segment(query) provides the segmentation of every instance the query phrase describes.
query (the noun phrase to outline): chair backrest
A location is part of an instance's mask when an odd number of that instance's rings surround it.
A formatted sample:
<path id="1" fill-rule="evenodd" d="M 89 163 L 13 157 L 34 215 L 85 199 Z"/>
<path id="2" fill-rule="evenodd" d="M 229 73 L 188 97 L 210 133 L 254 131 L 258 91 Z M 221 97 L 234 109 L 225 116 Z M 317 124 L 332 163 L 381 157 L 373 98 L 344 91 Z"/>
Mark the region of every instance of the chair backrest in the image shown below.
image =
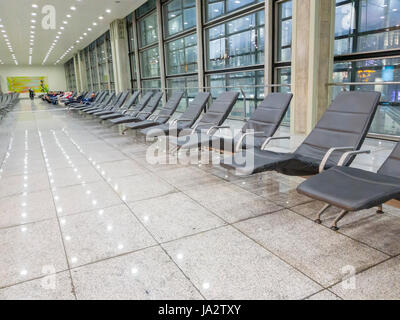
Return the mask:
<path id="1" fill-rule="evenodd" d="M 241 131 L 245 132 L 251 130 L 255 132 L 264 132 L 264 137 L 272 137 L 275 133 L 279 127 L 288 109 L 293 96 L 291 93 L 270 93 L 264 100 L 257 108 Z"/>
<path id="2" fill-rule="evenodd" d="M 231 91 L 229 92 L 225 92 L 220 95 L 213 103 L 209 109 L 200 120 L 197 126 L 197 130 L 199 131 L 210 128 L 213 126 L 218 126 L 223 124 L 230 113 L 239 96 L 238 92 Z"/>
<path id="3" fill-rule="evenodd" d="M 114 105 L 114 108 L 117 109 L 121 108 L 126 100 L 130 92 L 128 90 L 123 92 L 122 93 L 120 97 Z"/>
<path id="4" fill-rule="evenodd" d="M 156 92 L 150 100 L 146 106 L 141 112 L 141 113 L 136 116 L 141 120 L 144 120 L 148 118 L 157 108 L 160 101 L 163 95 L 164 94 L 160 92 Z"/>
<path id="5" fill-rule="evenodd" d="M 162 123 L 166 123 L 172 115 L 176 110 L 183 96 L 183 92 L 175 92 L 177 93 L 173 93 L 161 110 L 158 115 L 157 122 Z"/>
<path id="6" fill-rule="evenodd" d="M 310 134 L 295 152 L 297 155 L 318 160 L 322 160 L 327 151 L 334 147 L 352 147 L 355 149 L 359 149 L 364 141 L 369 129 L 377 109 L 381 95 L 379 92 L 363 91 L 356 91 L 354 92 L 341 92 L 335 99 Z M 327 164 L 328 166 L 336 165 L 341 157 L 347 151 L 337 151 L 332 154 Z M 344 165 L 350 165 L 355 157 L 350 157 Z"/>
<path id="7" fill-rule="evenodd" d="M 115 94 L 111 94 L 106 98 L 104 99 L 102 103 L 100 103 L 100 107 L 109 105 L 115 98 Z"/>
<path id="8" fill-rule="evenodd" d="M 131 107 L 135 102 L 139 96 L 139 91 L 135 91 L 137 92 L 133 92 L 129 99 L 127 100 L 123 106 L 123 108 L 127 109 Z"/>
<path id="9" fill-rule="evenodd" d="M 386 160 L 378 171 L 378 173 L 386 175 L 395 177 L 400 178 L 400 143 L 399 141 L 394 149 L 387 160 Z"/>
<path id="10" fill-rule="evenodd" d="M 183 121 L 179 122 L 180 125 L 188 128 L 193 126 L 196 121 L 199 117 L 203 110 L 205 110 L 207 103 L 208 102 L 210 97 L 210 93 L 208 92 L 201 92 L 196 95 L 196 96 L 193 101 L 190 102 L 185 112 L 181 115 L 180 119 L 188 119 L 187 121 Z"/>
<path id="11" fill-rule="evenodd" d="M 142 111 L 146 106 L 149 102 L 154 93 L 150 92 L 147 92 L 140 100 L 138 104 L 137 104 L 132 108 L 130 113 L 132 116 L 136 116 L 138 112 Z"/>

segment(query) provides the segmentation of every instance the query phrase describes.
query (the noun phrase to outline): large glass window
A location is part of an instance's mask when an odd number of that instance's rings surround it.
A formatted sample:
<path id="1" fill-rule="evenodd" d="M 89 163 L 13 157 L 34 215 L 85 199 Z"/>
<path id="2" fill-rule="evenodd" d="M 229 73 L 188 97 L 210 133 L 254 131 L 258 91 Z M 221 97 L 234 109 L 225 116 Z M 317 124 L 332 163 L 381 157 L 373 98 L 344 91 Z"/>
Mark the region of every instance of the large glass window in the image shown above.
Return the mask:
<path id="1" fill-rule="evenodd" d="M 242 120 L 251 116 L 258 104 L 264 100 L 264 70 L 258 71 L 250 71 L 230 73 L 220 74 L 213 74 L 208 76 L 208 85 L 211 89 L 212 98 L 218 97 L 223 92 L 233 90 L 235 91 L 242 90 L 246 96 L 240 94 L 239 99 L 232 111 L 230 117 Z"/>
<path id="2" fill-rule="evenodd" d="M 239 0 L 241 1 L 235 0 L 204 0 L 206 8 L 206 16 L 208 21 L 218 18 L 224 15 L 235 11 L 243 8 L 247 6 L 256 4 L 264 2 L 264 0 Z"/>
<path id="3" fill-rule="evenodd" d="M 161 87 L 161 80 L 157 79 L 153 79 L 155 80 L 143 80 L 142 83 L 142 89 L 146 92 L 148 90 L 154 90 L 158 89 L 158 91 Z"/>
<path id="4" fill-rule="evenodd" d="M 157 42 L 158 40 L 157 19 L 157 13 L 155 12 L 143 18 L 138 22 L 139 42 L 140 48 L 150 45 Z"/>
<path id="5" fill-rule="evenodd" d="M 103 90 L 109 90 L 108 84 L 109 78 L 109 76 L 107 68 L 107 57 L 105 45 L 105 36 L 103 35 L 96 41 L 97 51 L 98 73 L 99 71 L 100 89 Z"/>
<path id="6" fill-rule="evenodd" d="M 193 28 L 196 26 L 196 4 L 195 0 L 172 0 L 163 6 L 164 19 L 165 25 L 165 36 L 168 37 Z"/>
<path id="7" fill-rule="evenodd" d="M 110 89 L 111 91 L 115 91 L 115 83 L 113 65 L 113 59 L 112 54 L 111 41 L 110 34 L 108 31 L 105 36 L 105 44 L 106 54 L 108 69 L 109 83 Z"/>
<path id="8" fill-rule="evenodd" d="M 137 19 L 143 16 L 149 12 L 155 9 L 156 7 L 156 0 L 149 0 L 146 2 L 135 11 L 136 17 Z"/>
<path id="9" fill-rule="evenodd" d="M 291 59 L 292 30 L 292 1 L 286 1 L 278 4 L 278 32 L 277 45 L 277 54 L 276 61 L 290 61 Z"/>
<path id="10" fill-rule="evenodd" d="M 179 91 L 184 91 L 184 96 L 181 101 L 177 110 L 180 112 L 184 112 L 187 108 L 189 104 L 196 96 L 199 90 L 198 87 L 198 80 L 197 76 L 192 76 L 188 77 L 184 77 L 172 78 L 167 80 L 168 96 L 171 96 L 174 92 Z M 187 89 L 181 89 L 185 87 Z"/>
<path id="11" fill-rule="evenodd" d="M 264 10 L 262 10 L 212 27 L 206 30 L 207 40 L 207 70 L 213 70 L 242 67 L 251 65 L 264 64 Z"/>
<path id="12" fill-rule="evenodd" d="M 179 74 L 192 73 L 197 72 L 197 39 L 196 34 L 194 34 L 166 43 L 167 67 L 167 75 L 174 75 Z"/>
<path id="13" fill-rule="evenodd" d="M 160 77 L 160 60 L 159 51 L 158 47 L 153 47 L 140 52 L 140 56 L 141 72 L 142 78 L 151 78 Z"/>
<path id="14" fill-rule="evenodd" d="M 389 85 L 379 84 L 379 82 L 400 82 L 400 76 L 400 29 L 400 0 L 336 0 L 335 51 L 334 82 L 357 82 L 366 83 L 375 82 L 375 84 L 367 85 L 349 85 L 346 90 L 374 90 L 382 93 L 380 105 L 369 133 L 400 136 L 400 116 L 400 85 Z M 333 87 L 334 97 L 343 87 Z M 394 55 L 398 58 L 389 58 Z"/>
<path id="15" fill-rule="evenodd" d="M 91 72 L 92 86 L 95 91 L 99 90 L 100 88 L 98 73 L 97 68 L 97 60 L 96 43 L 94 42 L 89 46 L 89 50 L 90 62 Z"/>
<path id="16" fill-rule="evenodd" d="M 372 59 L 350 62 L 342 62 L 334 64 L 334 81 L 337 82 L 392 82 L 400 82 L 400 58 L 387 58 L 383 59 Z M 345 89 L 350 90 L 361 90 L 378 91 L 382 93 L 380 105 L 376 116 L 370 130 L 371 133 L 400 136 L 400 85 L 392 84 L 393 85 L 373 84 L 370 85 L 350 85 Z M 341 87 L 334 87 L 334 97 L 343 89 Z"/>
<path id="17" fill-rule="evenodd" d="M 67 90 L 74 91 L 76 91 L 77 90 L 76 85 L 76 81 L 74 64 L 74 60 L 72 59 L 71 59 L 64 65 L 66 78 L 67 86 Z"/>
<path id="18" fill-rule="evenodd" d="M 91 73 L 90 62 L 89 51 L 88 47 L 84 49 L 84 58 L 86 70 L 85 69 L 86 73 L 87 84 L 88 90 L 93 90 L 93 88 L 91 78 Z"/>
<path id="19" fill-rule="evenodd" d="M 341 55 L 360 52 L 365 52 L 376 51 L 400 48 L 400 0 L 354 0 L 350 1 L 336 0 L 337 6 L 336 12 L 335 35 L 335 55 Z"/>

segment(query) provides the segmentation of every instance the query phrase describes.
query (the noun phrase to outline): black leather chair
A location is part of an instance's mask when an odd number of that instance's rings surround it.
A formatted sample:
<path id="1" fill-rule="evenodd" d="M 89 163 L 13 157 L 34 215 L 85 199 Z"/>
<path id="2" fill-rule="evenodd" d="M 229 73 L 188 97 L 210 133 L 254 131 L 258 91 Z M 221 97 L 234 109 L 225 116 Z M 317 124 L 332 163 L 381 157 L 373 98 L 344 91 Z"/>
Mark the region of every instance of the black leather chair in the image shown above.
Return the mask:
<path id="1" fill-rule="evenodd" d="M 338 162 L 345 152 L 358 150 L 364 141 L 377 109 L 380 97 L 380 93 L 376 92 L 359 92 L 343 92 L 339 94 L 325 113 L 310 134 L 294 153 L 279 153 L 265 150 L 266 145 L 261 149 L 256 149 L 245 151 L 251 153 L 236 159 L 251 159 L 251 161 L 243 161 L 237 163 L 235 156 L 227 158 L 222 161 L 221 166 L 237 174 L 246 175 L 275 170 L 286 175 L 297 176 L 308 176 L 316 174 L 323 168 L 329 168 L 337 165 Z M 349 166 L 355 157 L 349 157 L 343 165 Z"/>
<path id="2" fill-rule="evenodd" d="M 250 118 L 241 130 L 241 133 L 231 138 L 215 136 L 215 133 L 222 129 L 233 129 L 228 126 L 217 126 L 210 128 L 209 132 L 201 134 L 200 138 L 192 144 L 187 144 L 182 147 L 182 149 L 194 149 L 202 147 L 207 147 L 230 152 L 237 152 L 243 149 L 260 148 L 269 141 L 276 132 L 280 125 L 288 109 L 293 96 L 291 93 L 270 93 L 257 108 Z"/>
<path id="3" fill-rule="evenodd" d="M 100 119 L 103 121 L 115 119 L 120 118 L 122 118 L 127 115 L 135 116 L 138 113 L 144 109 L 144 108 L 150 100 L 152 96 L 152 93 L 147 93 L 140 99 L 139 103 L 135 104 L 134 104 L 137 99 L 138 98 L 140 93 L 136 91 L 133 95 L 134 101 L 131 105 L 127 104 L 127 108 L 118 112 L 110 113 L 112 114 L 100 116 Z"/>
<path id="4" fill-rule="evenodd" d="M 110 120 L 111 126 L 128 123 L 144 121 L 144 120 L 148 119 L 158 106 L 163 94 L 160 92 L 156 92 L 158 93 L 155 93 L 147 104 L 146 107 L 135 115 L 127 115 L 123 117 Z"/>
<path id="5" fill-rule="evenodd" d="M 334 167 L 324 172 L 309 179 L 300 185 L 297 189 L 299 193 L 324 202 L 328 204 L 317 214 L 316 222 L 321 224 L 321 216 L 329 207 L 334 206 L 344 210 L 338 215 L 331 228 L 336 231 L 339 230 L 337 223 L 349 213 L 372 208 L 378 206 L 378 213 L 383 214 L 383 204 L 392 199 L 400 200 L 400 143 L 398 143 L 389 157 L 380 168 L 377 173 L 370 172 L 358 169 L 341 166 Z M 355 154 L 350 152 L 342 157 L 348 157 Z"/>
<path id="6" fill-rule="evenodd" d="M 208 101 L 210 97 L 210 93 L 206 92 L 201 92 L 196 95 L 193 101 L 190 102 L 188 107 L 182 115 L 177 119 L 171 121 L 171 123 L 159 125 L 154 127 L 148 128 L 141 130 L 141 133 L 149 137 L 168 136 L 172 132 L 176 134 L 180 132 L 185 129 L 191 128 L 195 123 L 205 109 Z"/>

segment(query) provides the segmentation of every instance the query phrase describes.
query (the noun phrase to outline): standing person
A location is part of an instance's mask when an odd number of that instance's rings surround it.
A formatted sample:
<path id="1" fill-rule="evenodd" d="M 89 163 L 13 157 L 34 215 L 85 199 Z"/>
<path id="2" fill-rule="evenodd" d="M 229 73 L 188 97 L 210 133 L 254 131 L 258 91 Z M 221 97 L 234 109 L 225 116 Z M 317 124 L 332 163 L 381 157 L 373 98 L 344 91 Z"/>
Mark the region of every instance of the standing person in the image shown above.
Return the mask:
<path id="1" fill-rule="evenodd" d="M 34 99 L 35 94 L 33 89 L 31 87 L 29 90 L 29 96 L 31 100 L 35 100 Z"/>

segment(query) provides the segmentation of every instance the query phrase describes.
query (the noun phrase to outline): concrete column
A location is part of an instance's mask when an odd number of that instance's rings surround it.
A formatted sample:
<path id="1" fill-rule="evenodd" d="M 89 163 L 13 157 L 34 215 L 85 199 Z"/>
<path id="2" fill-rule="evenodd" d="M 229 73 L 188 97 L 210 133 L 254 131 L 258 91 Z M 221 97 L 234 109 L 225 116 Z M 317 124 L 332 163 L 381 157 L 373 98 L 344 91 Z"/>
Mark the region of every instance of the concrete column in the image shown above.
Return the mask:
<path id="1" fill-rule="evenodd" d="M 321 117 L 330 103 L 330 89 L 326 84 L 331 82 L 333 70 L 334 46 L 335 10 L 335 0 L 293 0 L 293 31 L 292 54 L 292 90 L 294 97 L 291 113 L 291 127 L 292 133 L 307 134 L 312 130 L 316 123 Z"/>
<path id="2" fill-rule="evenodd" d="M 203 28 L 202 1 L 200 0 L 196 0 L 196 23 L 197 45 L 197 53 L 198 75 L 198 82 L 199 92 L 203 91 L 205 86 L 204 73 L 205 68 L 204 67 L 204 48 L 203 43 L 204 45 L 203 36 Z"/>
<path id="3" fill-rule="evenodd" d="M 128 55 L 128 37 L 125 19 L 120 19 L 112 22 L 110 26 L 110 33 L 111 43 L 113 62 L 113 68 L 115 83 L 115 88 L 116 92 L 130 89 L 131 85 L 130 84 L 129 56 Z"/>
<path id="4" fill-rule="evenodd" d="M 169 94 L 165 91 L 166 85 L 166 79 L 165 58 L 164 50 L 163 33 L 163 26 L 162 11 L 162 7 L 161 0 L 156 0 L 157 19 L 158 31 L 158 38 L 159 38 L 158 42 L 159 48 L 160 66 L 161 91 L 164 92 L 163 99 L 163 103 L 165 104 L 167 100 L 167 94 Z"/>
<path id="5" fill-rule="evenodd" d="M 265 85 L 270 85 L 274 83 L 274 80 L 272 76 L 273 72 L 272 73 L 273 63 L 273 52 L 274 48 L 273 41 L 273 13 L 274 15 L 273 8 L 273 0 L 265 0 L 265 32 L 264 37 L 265 35 L 264 66 L 264 81 Z M 272 92 L 272 88 L 266 87 L 264 91 L 266 95 L 271 92 Z"/>

